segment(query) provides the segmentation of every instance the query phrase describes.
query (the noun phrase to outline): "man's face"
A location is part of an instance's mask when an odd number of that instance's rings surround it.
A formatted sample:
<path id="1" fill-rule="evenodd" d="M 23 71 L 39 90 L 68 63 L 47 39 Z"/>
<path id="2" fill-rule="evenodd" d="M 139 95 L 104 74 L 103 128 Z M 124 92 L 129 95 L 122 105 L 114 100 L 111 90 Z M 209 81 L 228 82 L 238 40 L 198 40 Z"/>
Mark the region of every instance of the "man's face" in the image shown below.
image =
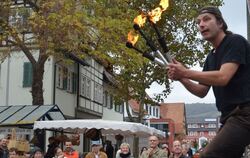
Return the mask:
<path id="1" fill-rule="evenodd" d="M 1 145 L 4 147 L 7 147 L 7 141 L 8 143 L 7 139 L 3 138 L 1 141 Z"/>
<path id="2" fill-rule="evenodd" d="M 100 146 L 101 145 L 92 145 L 92 152 L 97 153 L 99 152 Z"/>
<path id="3" fill-rule="evenodd" d="M 150 136 L 149 139 L 149 144 L 150 148 L 156 148 L 158 146 L 159 142 L 158 138 L 155 136 Z"/>
<path id="4" fill-rule="evenodd" d="M 72 142 L 65 142 L 65 148 L 66 146 L 65 150 L 69 152 L 70 151 L 72 150 Z"/>
<path id="5" fill-rule="evenodd" d="M 180 141 L 174 141 L 173 144 L 173 152 L 174 154 L 178 154 L 182 153 L 182 149 Z"/>
<path id="6" fill-rule="evenodd" d="M 17 158 L 18 156 L 16 152 L 14 151 L 10 151 L 9 154 L 9 158 Z"/>
<path id="7" fill-rule="evenodd" d="M 125 154 L 129 153 L 129 147 L 124 145 L 125 146 L 121 146 L 121 153 Z"/>
<path id="8" fill-rule="evenodd" d="M 210 42 L 214 40 L 217 36 L 220 31 L 224 31 L 222 29 L 223 24 L 220 22 L 218 22 L 214 15 L 210 13 L 203 13 L 198 16 L 196 21 L 197 21 L 198 28 L 204 40 L 210 41 Z"/>

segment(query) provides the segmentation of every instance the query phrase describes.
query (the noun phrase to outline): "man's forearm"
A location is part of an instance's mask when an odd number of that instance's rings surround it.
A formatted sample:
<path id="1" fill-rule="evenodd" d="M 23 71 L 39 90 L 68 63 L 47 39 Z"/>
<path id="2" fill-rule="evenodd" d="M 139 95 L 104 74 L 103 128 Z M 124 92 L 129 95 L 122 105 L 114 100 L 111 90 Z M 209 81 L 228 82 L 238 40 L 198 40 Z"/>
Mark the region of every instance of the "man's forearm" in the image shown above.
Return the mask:
<path id="1" fill-rule="evenodd" d="M 181 79 L 179 80 L 188 91 L 197 96 L 202 98 L 206 96 L 208 92 L 209 88 L 208 86 L 203 85 L 196 83 L 195 83 L 190 80 L 186 78 Z"/>

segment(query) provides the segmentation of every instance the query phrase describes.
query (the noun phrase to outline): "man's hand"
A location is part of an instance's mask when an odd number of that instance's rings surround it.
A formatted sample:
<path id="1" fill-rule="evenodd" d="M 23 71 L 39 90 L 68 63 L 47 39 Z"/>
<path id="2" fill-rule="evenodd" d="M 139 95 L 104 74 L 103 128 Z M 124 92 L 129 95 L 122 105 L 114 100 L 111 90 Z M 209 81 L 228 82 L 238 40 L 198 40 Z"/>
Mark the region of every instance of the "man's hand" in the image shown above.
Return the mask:
<path id="1" fill-rule="evenodd" d="M 185 78 L 185 74 L 187 70 L 187 69 L 184 65 L 177 61 L 178 60 L 173 59 L 172 61 L 174 62 L 168 64 L 168 72 L 167 72 L 169 79 L 175 80 L 179 80 L 183 78 Z"/>

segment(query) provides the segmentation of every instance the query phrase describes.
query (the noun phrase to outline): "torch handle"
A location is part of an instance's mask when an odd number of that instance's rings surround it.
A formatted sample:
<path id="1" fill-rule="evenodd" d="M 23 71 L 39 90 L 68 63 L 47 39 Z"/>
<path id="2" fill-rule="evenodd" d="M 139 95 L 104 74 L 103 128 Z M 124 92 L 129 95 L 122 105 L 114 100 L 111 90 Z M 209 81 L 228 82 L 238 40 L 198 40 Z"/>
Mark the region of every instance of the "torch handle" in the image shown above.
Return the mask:
<path id="1" fill-rule="evenodd" d="M 160 44 L 164 52 L 165 58 L 163 55 L 164 59 L 166 59 L 168 63 L 172 61 L 171 57 L 168 52 L 170 50 L 168 48 L 165 40 L 164 37 L 162 37 L 156 25 L 154 24 L 156 23 L 151 22 L 151 25 L 154 29 L 157 35 L 159 44 Z"/>

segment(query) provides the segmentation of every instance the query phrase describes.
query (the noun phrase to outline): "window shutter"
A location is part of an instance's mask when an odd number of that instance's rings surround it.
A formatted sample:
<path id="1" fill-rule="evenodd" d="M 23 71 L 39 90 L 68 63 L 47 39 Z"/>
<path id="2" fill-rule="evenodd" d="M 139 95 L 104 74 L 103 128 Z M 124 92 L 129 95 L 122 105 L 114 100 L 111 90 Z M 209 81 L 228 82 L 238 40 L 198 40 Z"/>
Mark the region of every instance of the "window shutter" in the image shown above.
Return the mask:
<path id="1" fill-rule="evenodd" d="M 77 74 L 75 73 L 73 73 L 72 77 L 73 75 L 73 80 L 72 78 L 73 82 L 72 87 L 72 92 L 75 93 L 76 93 L 77 88 L 76 90 L 77 86 Z"/>
<path id="2" fill-rule="evenodd" d="M 23 87 L 31 87 L 32 84 L 33 74 L 32 64 L 29 62 L 25 62 L 23 68 Z"/>

